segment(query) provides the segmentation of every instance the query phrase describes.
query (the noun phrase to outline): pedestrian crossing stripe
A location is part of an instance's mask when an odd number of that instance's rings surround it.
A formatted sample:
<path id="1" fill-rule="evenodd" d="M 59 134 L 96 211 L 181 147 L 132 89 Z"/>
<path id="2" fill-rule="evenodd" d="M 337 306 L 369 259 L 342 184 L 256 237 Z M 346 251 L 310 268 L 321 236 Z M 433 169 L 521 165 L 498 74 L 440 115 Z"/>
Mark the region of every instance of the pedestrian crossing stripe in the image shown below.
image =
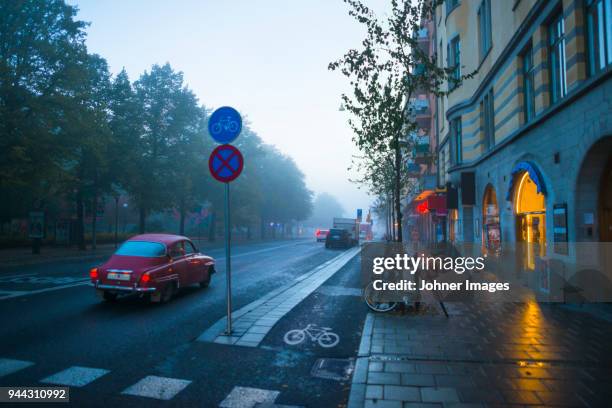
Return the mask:
<path id="1" fill-rule="evenodd" d="M 13 359 L 0 358 L 0 377 L 2 377 L 16 372 L 31 366 L 35 364 L 33 362 Z"/>
<path id="2" fill-rule="evenodd" d="M 264 405 L 273 404 L 280 393 L 279 391 L 268 390 L 248 387 L 235 386 L 232 390 L 219 405 L 220 408 L 252 408 L 260 404 Z"/>
<path id="3" fill-rule="evenodd" d="M 189 385 L 192 381 L 179 379 L 154 376 L 147 376 L 135 384 L 125 389 L 121 394 L 159 399 L 160 400 L 169 400 Z"/>
<path id="4" fill-rule="evenodd" d="M 72 367 L 52 375 L 41 380 L 40 382 L 75 387 L 82 387 L 94 381 L 104 375 L 111 371 L 98 368 L 83 367 L 77 366 L 72 366 Z"/>
<path id="5" fill-rule="evenodd" d="M 150 398 L 161 400 L 170 400 L 193 382 L 188 380 L 149 375 L 123 390 L 121 394 L 125 395 Z M 250 387 L 234 386 L 231 391 L 219 405 L 220 408 L 253 408 L 260 406 L 291 408 L 303 408 L 301 407 L 274 404 L 279 395 L 280 391 L 262 389 Z M 41 383 L 72 387 L 83 387 L 110 373 L 110 370 L 98 368 L 79 366 L 72 366 L 40 380 Z M 0 377 L 15 373 L 35 364 L 29 361 L 6 358 L 0 358 Z"/>

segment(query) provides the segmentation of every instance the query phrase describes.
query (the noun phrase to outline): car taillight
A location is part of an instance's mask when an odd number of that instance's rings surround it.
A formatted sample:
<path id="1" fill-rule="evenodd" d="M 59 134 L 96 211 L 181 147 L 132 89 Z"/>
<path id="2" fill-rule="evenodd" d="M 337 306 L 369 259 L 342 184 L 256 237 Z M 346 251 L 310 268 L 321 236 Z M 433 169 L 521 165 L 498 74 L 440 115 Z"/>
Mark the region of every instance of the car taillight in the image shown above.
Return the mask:
<path id="1" fill-rule="evenodd" d="M 90 271 L 90 277 L 93 281 L 93 279 L 98 279 L 98 268 L 92 268 Z"/>
<path id="2" fill-rule="evenodd" d="M 317 229 L 316 231 L 316 235 L 319 235 L 321 231 L 319 230 L 321 229 Z"/>
<path id="3" fill-rule="evenodd" d="M 142 275 L 140 281 L 142 282 L 140 283 L 145 283 L 149 282 L 151 278 L 150 275 L 149 275 L 145 273 L 145 274 Z"/>

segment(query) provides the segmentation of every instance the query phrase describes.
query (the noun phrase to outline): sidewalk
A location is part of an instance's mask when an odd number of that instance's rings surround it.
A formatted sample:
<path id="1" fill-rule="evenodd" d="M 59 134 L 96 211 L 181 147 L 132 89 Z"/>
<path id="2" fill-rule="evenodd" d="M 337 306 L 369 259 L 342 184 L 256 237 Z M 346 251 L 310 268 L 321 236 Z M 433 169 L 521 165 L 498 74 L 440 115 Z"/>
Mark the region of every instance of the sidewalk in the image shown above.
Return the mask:
<path id="1" fill-rule="evenodd" d="M 576 313 L 559 305 L 521 304 L 447 304 L 449 319 L 443 315 L 438 305 L 427 305 L 425 313 L 387 314 L 369 314 L 366 318 L 350 393 L 348 407 L 406 408 L 411 407 L 463 407 L 544 405 L 549 406 L 606 406 L 612 397 L 612 323 L 584 313 Z"/>

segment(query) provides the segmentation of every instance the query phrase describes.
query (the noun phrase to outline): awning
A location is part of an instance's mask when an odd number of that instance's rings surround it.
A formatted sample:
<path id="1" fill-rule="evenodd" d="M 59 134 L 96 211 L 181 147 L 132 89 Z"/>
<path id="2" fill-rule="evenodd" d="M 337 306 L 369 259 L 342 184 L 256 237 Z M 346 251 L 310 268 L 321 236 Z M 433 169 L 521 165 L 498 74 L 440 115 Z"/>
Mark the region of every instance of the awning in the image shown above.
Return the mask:
<path id="1" fill-rule="evenodd" d="M 438 215 L 443 215 L 447 214 L 447 209 L 446 194 L 442 193 L 436 193 L 431 190 L 425 190 L 418 195 L 412 202 L 410 206 L 412 209 L 411 214 L 425 214 L 434 211 Z"/>
<path id="2" fill-rule="evenodd" d="M 528 173 L 531 180 L 535 183 L 537 188 L 537 192 L 545 195 L 547 194 L 544 182 L 542 177 L 539 171 L 535 165 L 529 162 L 519 162 L 512 170 L 510 179 L 509 186 L 506 197 L 506 201 L 512 201 L 513 192 L 514 188 L 514 184 L 517 178 L 518 177 L 514 177 L 519 173 L 524 171 Z"/>

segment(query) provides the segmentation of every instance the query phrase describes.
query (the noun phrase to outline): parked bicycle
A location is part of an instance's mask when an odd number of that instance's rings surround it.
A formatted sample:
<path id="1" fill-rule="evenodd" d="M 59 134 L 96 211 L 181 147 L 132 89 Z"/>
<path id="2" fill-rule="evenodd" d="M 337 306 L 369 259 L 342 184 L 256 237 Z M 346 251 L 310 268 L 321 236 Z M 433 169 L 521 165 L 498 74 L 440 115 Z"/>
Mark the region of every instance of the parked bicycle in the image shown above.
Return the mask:
<path id="1" fill-rule="evenodd" d="M 388 312 L 394 310 L 401 303 L 407 306 L 414 303 L 415 309 L 418 310 L 420 302 L 420 293 L 417 291 L 409 295 L 403 296 L 402 301 L 392 301 L 386 300 L 384 294 L 380 291 L 375 290 L 373 287 L 373 282 L 370 282 L 363 292 L 364 299 L 368 307 L 375 312 Z"/>
<path id="2" fill-rule="evenodd" d="M 316 341 L 321 347 L 328 348 L 334 347 L 340 340 L 339 336 L 331 331 L 333 329 L 326 327 L 319 327 L 313 324 L 308 324 L 307 328 L 291 330 L 285 334 L 284 341 L 289 345 L 296 345 L 301 343 L 305 340 L 307 336 L 314 342 Z"/>

